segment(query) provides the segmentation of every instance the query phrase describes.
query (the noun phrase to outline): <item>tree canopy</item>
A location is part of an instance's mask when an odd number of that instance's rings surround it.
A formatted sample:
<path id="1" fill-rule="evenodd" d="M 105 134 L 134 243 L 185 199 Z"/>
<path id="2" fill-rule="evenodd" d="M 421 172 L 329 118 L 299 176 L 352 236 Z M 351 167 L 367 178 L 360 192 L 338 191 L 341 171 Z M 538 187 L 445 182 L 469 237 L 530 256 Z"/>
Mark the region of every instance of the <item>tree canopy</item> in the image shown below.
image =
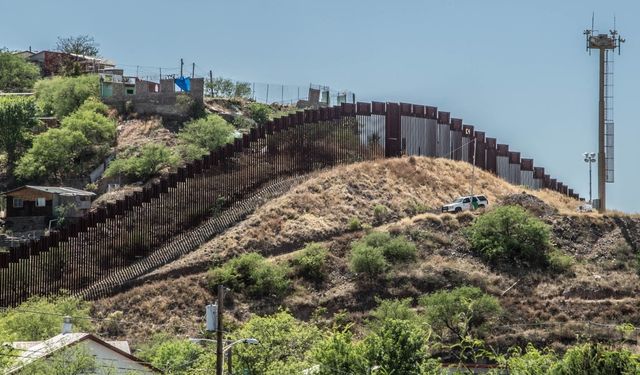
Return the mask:
<path id="1" fill-rule="evenodd" d="M 35 83 L 40 77 L 40 71 L 38 66 L 27 61 L 22 57 L 11 52 L 0 49 L 0 92 L 21 92 L 30 91 L 33 87 Z"/>
<path id="2" fill-rule="evenodd" d="M 58 51 L 68 53 L 86 56 L 97 56 L 99 52 L 99 44 L 95 42 L 94 38 L 88 35 L 79 35 L 77 36 L 59 37 L 56 44 L 56 48 Z"/>
<path id="3" fill-rule="evenodd" d="M 36 83 L 35 87 L 37 102 L 40 109 L 44 115 L 54 115 L 60 119 L 70 114 L 80 107 L 89 97 L 99 97 L 99 77 L 96 75 L 84 75 L 77 77 L 55 77 L 41 80 Z"/>
<path id="4" fill-rule="evenodd" d="M 9 172 L 11 172 L 18 157 L 30 144 L 31 136 L 30 132 L 31 128 L 37 124 L 35 117 L 36 113 L 36 107 L 34 99 L 29 97 L 0 97 L 0 151 L 7 153 L 7 163 Z"/>

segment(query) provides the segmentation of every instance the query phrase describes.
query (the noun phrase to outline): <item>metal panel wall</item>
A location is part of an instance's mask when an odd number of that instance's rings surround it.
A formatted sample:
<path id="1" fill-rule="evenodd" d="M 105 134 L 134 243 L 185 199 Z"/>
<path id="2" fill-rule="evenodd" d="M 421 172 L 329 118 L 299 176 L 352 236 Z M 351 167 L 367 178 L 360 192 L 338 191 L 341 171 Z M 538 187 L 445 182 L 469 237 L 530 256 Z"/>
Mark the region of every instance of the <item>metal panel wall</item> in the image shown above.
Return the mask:
<path id="1" fill-rule="evenodd" d="M 427 119 L 410 116 L 401 116 L 401 131 L 402 145 L 404 153 L 408 155 L 416 155 L 421 156 L 426 155 L 427 145 Z"/>
<path id="2" fill-rule="evenodd" d="M 486 153 L 485 134 L 484 132 L 476 131 L 474 136 L 475 140 L 475 148 L 476 152 L 475 159 L 475 165 L 481 169 L 486 170 Z"/>
<path id="3" fill-rule="evenodd" d="M 540 189 L 544 188 L 544 168 L 540 167 L 534 167 L 534 177 L 533 175 L 534 181 L 534 188 L 536 189 Z"/>
<path id="4" fill-rule="evenodd" d="M 384 115 L 373 114 L 369 116 L 357 114 L 356 117 L 358 127 L 360 142 L 366 145 L 371 145 L 376 144 L 384 150 L 386 137 L 385 126 L 385 121 L 386 119 Z"/>
<path id="5" fill-rule="evenodd" d="M 520 156 L 520 152 L 509 152 L 509 177 L 508 181 L 515 185 L 521 185 L 521 175 Z"/>
<path id="6" fill-rule="evenodd" d="M 387 103 L 387 109 L 385 125 L 385 157 L 396 157 L 401 155 L 401 148 L 400 139 L 401 135 L 400 114 L 400 109 L 398 103 Z"/>
<path id="7" fill-rule="evenodd" d="M 437 157 L 450 158 L 451 148 L 450 112 L 439 112 L 437 122 L 437 134 L 436 153 Z"/>
<path id="8" fill-rule="evenodd" d="M 497 140 L 494 138 L 486 138 L 486 169 L 493 174 L 497 174 Z"/>
<path id="9" fill-rule="evenodd" d="M 462 160 L 462 119 L 455 119 L 455 118 L 451 120 L 450 130 L 451 146 L 451 158 L 455 160 Z"/>
<path id="10" fill-rule="evenodd" d="M 497 144 L 497 175 L 507 181 L 509 181 L 509 149 L 508 145 L 504 144 Z"/>
<path id="11" fill-rule="evenodd" d="M 435 157 L 437 156 L 437 119 L 429 119 L 425 119 L 426 137 L 426 149 L 425 154 L 426 156 Z"/>
<path id="12" fill-rule="evenodd" d="M 470 125 L 463 125 L 462 130 L 462 161 L 465 161 L 471 163 L 473 162 L 473 153 L 474 147 L 473 143 L 474 131 L 474 127 Z"/>
<path id="13" fill-rule="evenodd" d="M 531 188 L 535 188 L 534 181 L 533 159 L 527 159 L 523 158 L 521 161 L 521 185 L 527 186 Z"/>

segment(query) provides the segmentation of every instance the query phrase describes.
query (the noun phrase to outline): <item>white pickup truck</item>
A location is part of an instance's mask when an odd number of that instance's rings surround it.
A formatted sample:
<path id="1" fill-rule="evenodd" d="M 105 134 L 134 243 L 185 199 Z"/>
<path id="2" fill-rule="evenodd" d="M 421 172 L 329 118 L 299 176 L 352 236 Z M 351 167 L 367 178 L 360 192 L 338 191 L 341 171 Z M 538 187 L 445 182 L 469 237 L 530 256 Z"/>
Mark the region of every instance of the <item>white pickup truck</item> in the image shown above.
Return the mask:
<path id="1" fill-rule="evenodd" d="M 465 196 L 457 198 L 455 201 L 449 204 L 442 206 L 441 212 L 459 212 L 467 210 L 471 210 L 482 207 L 487 207 L 489 204 L 488 199 L 483 195 L 474 195 L 472 196 Z"/>

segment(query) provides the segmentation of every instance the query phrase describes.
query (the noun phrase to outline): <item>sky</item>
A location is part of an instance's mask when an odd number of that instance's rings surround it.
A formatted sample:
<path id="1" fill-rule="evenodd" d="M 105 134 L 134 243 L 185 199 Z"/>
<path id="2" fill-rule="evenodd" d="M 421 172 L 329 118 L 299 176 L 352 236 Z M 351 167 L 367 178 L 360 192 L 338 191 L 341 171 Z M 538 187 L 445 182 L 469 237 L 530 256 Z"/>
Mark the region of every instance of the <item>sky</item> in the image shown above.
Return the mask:
<path id="1" fill-rule="evenodd" d="M 101 55 L 122 64 L 129 72 L 138 68 L 141 74 L 155 74 L 163 66 L 163 74 L 176 73 L 183 57 L 187 72 L 195 62 L 197 76 L 212 70 L 215 75 L 244 81 L 308 87 L 310 82 L 355 92 L 357 101 L 406 102 L 436 106 L 522 153 L 586 198 L 589 190 L 588 168 L 581 153 L 597 150 L 598 91 L 598 56 L 586 52 L 583 31 L 591 26 L 591 17 L 595 12 L 595 29 L 605 32 L 612 28 L 615 15 L 617 28 L 627 41 L 622 46 L 622 55 L 615 55 L 615 183 L 607 185 L 608 208 L 629 212 L 640 212 L 640 199 L 634 198 L 640 179 L 636 150 L 640 129 L 635 123 L 640 107 L 636 104 L 640 75 L 640 23 L 640 1 L 543 0 L 529 1 L 500 0 L 368 1 L 245 0 L 219 1 L 111 0 L 107 2 L 58 0 L 0 0 L 0 46 L 14 50 L 55 48 L 57 36 L 89 34 L 100 44 Z M 597 194 L 596 168 L 594 164 L 593 190 Z"/>

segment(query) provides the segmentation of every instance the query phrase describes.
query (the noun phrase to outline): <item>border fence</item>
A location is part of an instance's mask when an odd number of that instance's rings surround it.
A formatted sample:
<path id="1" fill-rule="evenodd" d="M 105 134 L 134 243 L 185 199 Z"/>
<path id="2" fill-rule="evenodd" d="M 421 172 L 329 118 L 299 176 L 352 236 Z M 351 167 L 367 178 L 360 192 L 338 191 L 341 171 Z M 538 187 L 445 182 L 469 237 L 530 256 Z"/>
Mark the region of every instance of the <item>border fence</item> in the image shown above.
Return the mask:
<path id="1" fill-rule="evenodd" d="M 508 145 L 497 144 L 495 138 L 486 138 L 485 134 L 433 107 L 403 103 L 360 103 L 302 111 L 261 124 L 240 138 L 149 183 L 141 190 L 90 212 L 79 220 L 36 240 L 0 253 L 0 306 L 14 306 L 34 295 L 48 295 L 64 290 L 90 298 L 100 298 L 128 281 L 122 270 L 144 267 L 147 258 L 163 259 L 164 244 L 215 216 L 222 216 L 238 202 L 251 196 L 266 186 L 317 170 L 367 160 L 405 155 L 443 157 L 470 162 L 513 183 L 525 184 L 533 188 L 548 188 L 578 199 L 576 194 L 564 184 L 545 174 L 543 168 L 534 166 L 532 159 L 521 158 L 519 152 L 509 151 Z M 193 243 L 188 243 L 182 254 L 198 246 Z M 91 287 L 109 278 L 110 283 L 97 288 Z M 199 243 L 209 240 L 203 235 Z"/>

